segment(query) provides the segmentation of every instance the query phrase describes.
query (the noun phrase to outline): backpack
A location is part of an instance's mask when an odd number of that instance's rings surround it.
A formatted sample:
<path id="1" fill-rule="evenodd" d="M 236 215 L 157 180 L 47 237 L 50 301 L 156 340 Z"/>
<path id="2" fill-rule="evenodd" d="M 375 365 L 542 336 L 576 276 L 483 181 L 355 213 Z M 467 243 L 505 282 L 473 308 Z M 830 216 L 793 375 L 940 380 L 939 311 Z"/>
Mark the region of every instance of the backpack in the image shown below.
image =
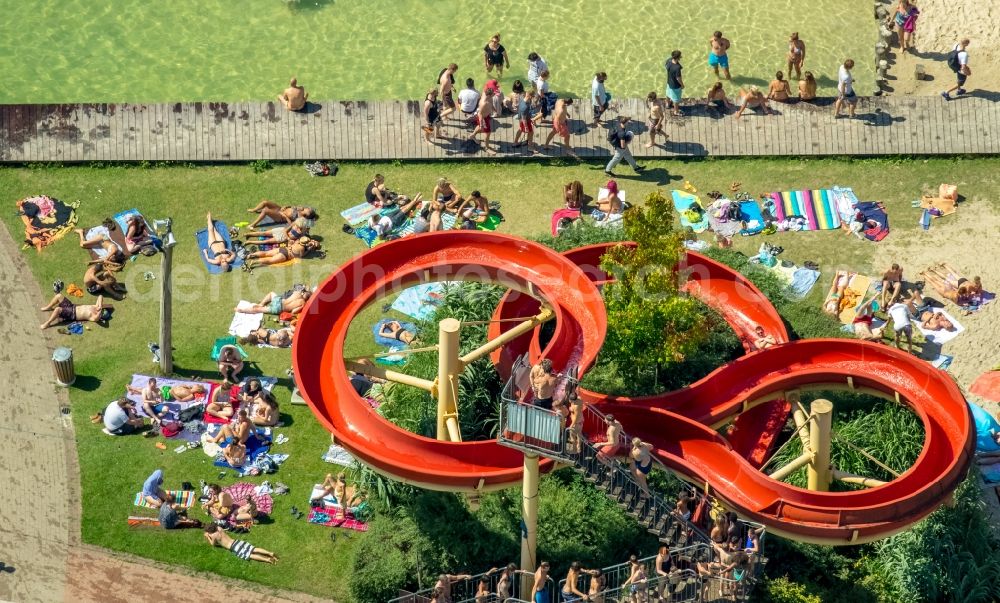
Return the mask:
<path id="1" fill-rule="evenodd" d="M 609 128 L 607 135 L 607 142 L 613 146 L 617 146 L 619 142 L 619 135 L 617 127 Z"/>
<path id="2" fill-rule="evenodd" d="M 946 62 L 949 68 L 953 71 L 957 73 L 961 70 L 961 65 L 958 57 L 960 50 L 957 48 L 951 51 L 947 56 Z"/>

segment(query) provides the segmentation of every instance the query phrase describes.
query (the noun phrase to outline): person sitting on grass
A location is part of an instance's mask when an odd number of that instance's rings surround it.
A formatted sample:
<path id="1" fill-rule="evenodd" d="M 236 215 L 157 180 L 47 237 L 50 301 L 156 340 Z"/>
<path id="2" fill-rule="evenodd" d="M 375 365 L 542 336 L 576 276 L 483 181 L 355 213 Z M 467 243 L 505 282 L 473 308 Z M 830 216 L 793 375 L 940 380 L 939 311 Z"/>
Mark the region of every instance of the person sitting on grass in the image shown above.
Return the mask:
<path id="1" fill-rule="evenodd" d="M 221 268 L 223 272 L 228 272 L 236 257 L 235 253 L 229 248 L 226 241 L 216 228 L 211 212 L 207 212 L 207 239 L 208 243 L 207 248 L 202 250 L 205 261 L 210 264 Z"/>
<path id="2" fill-rule="evenodd" d="M 228 421 L 233 417 L 234 411 L 231 399 L 233 384 L 228 381 L 223 381 L 217 389 L 213 392 L 210 403 L 205 407 L 205 413 L 210 416 Z"/>
<path id="3" fill-rule="evenodd" d="M 484 223 L 489 216 L 490 212 L 489 201 L 486 197 L 481 195 L 480 191 L 474 190 L 470 195 L 470 197 L 462 202 L 456 210 L 456 215 L 462 218 L 473 221 L 477 223 Z"/>
<path id="4" fill-rule="evenodd" d="M 146 386 L 140 389 L 126 384 L 126 389 L 128 394 L 140 396 L 142 407 L 145 414 L 151 418 L 156 425 L 160 424 L 162 418 L 168 414 L 168 410 L 164 402 L 162 392 L 158 386 L 157 381 L 155 377 L 150 377 Z"/>
<path id="5" fill-rule="evenodd" d="M 261 327 L 252 331 L 245 337 L 239 338 L 238 341 L 241 345 L 262 345 L 280 348 L 287 348 L 291 346 L 294 333 L 294 328 L 290 327 L 279 329 Z"/>
<path id="6" fill-rule="evenodd" d="M 323 499 L 329 496 L 333 497 L 337 506 L 337 517 L 345 518 L 348 511 L 355 515 L 358 507 L 365 499 L 364 493 L 359 491 L 356 486 L 348 486 L 345 473 L 340 471 L 335 478 L 329 472 L 321 485 L 321 492 L 310 501 L 310 505 L 315 508 L 323 507 Z"/>
<path id="7" fill-rule="evenodd" d="M 106 295 L 118 301 L 122 300 L 126 291 L 125 285 L 119 283 L 110 271 L 102 264 L 89 265 L 83 278 L 84 287 L 88 293 L 95 296 Z"/>
<path id="8" fill-rule="evenodd" d="M 233 383 L 238 382 L 245 365 L 241 352 L 236 346 L 231 345 L 224 345 L 220 350 L 217 364 L 220 374 L 224 380 Z"/>
<path id="9" fill-rule="evenodd" d="M 122 397 L 109 403 L 101 416 L 104 424 L 104 430 L 111 435 L 128 435 L 136 432 L 144 427 L 144 420 L 136 414 L 133 402 L 126 397 Z"/>
<path id="10" fill-rule="evenodd" d="M 186 516 L 186 509 L 175 509 L 173 505 L 164 504 L 159 507 L 158 520 L 161 527 L 168 530 L 176 529 L 195 528 L 200 528 L 204 526 L 201 521 L 197 519 L 190 518 Z"/>
<path id="11" fill-rule="evenodd" d="M 246 502 L 237 508 L 234 519 L 239 522 L 251 522 L 255 521 L 259 513 L 256 503 L 252 498 L 247 498 Z"/>
<path id="12" fill-rule="evenodd" d="M 204 536 L 209 543 L 214 547 L 220 547 L 229 551 L 242 560 L 250 560 L 273 564 L 277 563 L 279 559 L 277 555 L 265 549 L 255 547 L 244 541 L 234 539 L 216 525 L 212 524 L 205 528 Z"/>
<path id="13" fill-rule="evenodd" d="M 874 314 L 872 308 L 876 299 L 872 298 L 857 309 L 857 312 L 852 324 L 853 331 L 856 337 L 865 341 L 881 341 L 885 326 L 872 328 Z"/>
<path id="14" fill-rule="evenodd" d="M 162 469 L 156 469 L 144 482 L 141 493 L 145 504 L 152 508 L 158 509 L 163 505 L 171 506 L 176 508 L 178 506 L 173 496 L 169 494 L 163 489 L 164 475 Z"/>
<path id="15" fill-rule="evenodd" d="M 228 518 L 232 511 L 234 506 L 234 502 L 232 496 L 221 488 L 218 484 L 208 484 L 209 499 L 202 503 L 202 507 L 214 520 L 224 520 Z"/>
<path id="16" fill-rule="evenodd" d="M 396 321 L 389 321 L 382 324 L 379 329 L 378 334 L 382 338 L 393 339 L 407 345 L 411 344 L 415 338 L 414 334 L 406 330 L 400 322 Z"/>
<path id="17" fill-rule="evenodd" d="M 105 304 L 103 296 L 99 296 L 94 304 L 84 305 L 76 305 L 61 293 L 57 293 L 48 304 L 39 310 L 43 312 L 50 312 L 49 318 L 39 326 L 42 330 L 58 324 L 76 322 L 93 322 L 106 326 L 112 317 L 114 310 L 113 306 Z"/>
<path id="18" fill-rule="evenodd" d="M 151 256 L 155 254 L 157 250 L 148 227 L 144 218 L 138 214 L 131 214 L 127 220 L 127 228 L 125 236 L 126 251 L 132 255 L 141 254 L 147 256 Z"/>
<path id="19" fill-rule="evenodd" d="M 277 425 L 280 419 L 278 404 L 271 393 L 265 391 L 259 398 L 253 408 L 253 412 L 251 420 L 254 425 L 264 427 L 272 427 Z"/>
<path id="20" fill-rule="evenodd" d="M 307 288 L 289 290 L 280 295 L 272 291 L 259 302 L 248 307 L 234 307 L 235 312 L 252 314 L 259 313 L 278 315 L 286 312 L 294 315 L 300 313 L 311 295 L 311 291 Z"/>
<path id="21" fill-rule="evenodd" d="M 210 439 L 209 441 L 216 444 L 220 444 L 224 447 L 227 447 L 234 442 L 238 442 L 244 444 L 254 432 L 253 426 L 248 418 L 248 414 L 246 408 L 242 408 L 238 411 L 236 421 L 231 425 L 224 425 L 215 437 Z"/>
<path id="22" fill-rule="evenodd" d="M 463 196 L 447 178 L 439 178 L 432 192 L 431 200 L 443 204 L 445 209 L 452 211 L 460 205 L 463 200 Z"/>
<path id="23" fill-rule="evenodd" d="M 776 345 L 776 340 L 774 336 L 766 333 L 762 326 L 759 325 L 755 327 L 755 337 L 753 341 L 753 346 L 755 350 L 763 350 Z"/>
<path id="24" fill-rule="evenodd" d="M 254 228 L 266 220 L 279 224 L 292 223 L 301 217 L 310 221 L 310 225 L 319 218 L 317 213 L 314 208 L 306 206 L 281 206 L 273 202 L 266 200 L 262 200 L 258 205 L 247 210 L 250 213 L 255 213 L 259 216 L 250 224 L 250 228 Z"/>
<path id="25" fill-rule="evenodd" d="M 302 217 L 300 217 L 290 223 L 264 230 L 252 230 L 245 233 L 248 245 L 278 245 L 297 240 L 305 236 L 309 235 L 311 221 Z"/>
<path id="26" fill-rule="evenodd" d="M 250 253 L 246 257 L 248 263 L 252 263 L 253 266 L 264 266 L 281 264 L 296 259 L 301 259 L 306 257 L 311 253 L 320 251 L 322 247 L 321 243 L 307 236 L 303 236 L 297 240 L 290 242 L 287 246 L 274 248 L 266 251 L 258 251 Z"/>
<path id="27" fill-rule="evenodd" d="M 600 214 L 597 218 L 597 225 L 607 225 L 621 221 L 625 207 L 624 202 L 619 193 L 619 188 L 616 181 L 611 180 L 606 183 L 607 196 L 598 200 L 598 207 Z"/>
<path id="28" fill-rule="evenodd" d="M 248 460 L 247 451 L 247 446 L 238 440 L 233 440 L 223 450 L 223 458 L 232 468 L 240 468 L 244 466 Z"/>
<path id="29" fill-rule="evenodd" d="M 250 408 L 263 394 L 265 390 L 262 383 L 259 378 L 251 377 L 240 388 L 238 392 L 238 397 L 244 408 Z"/>
<path id="30" fill-rule="evenodd" d="M 734 115 L 735 119 L 740 119 L 746 109 L 760 109 L 763 113 L 767 115 L 771 114 L 771 109 L 769 108 L 767 99 L 756 85 L 751 85 L 749 90 L 741 88 L 739 92 L 740 96 L 739 108 Z"/>
<path id="31" fill-rule="evenodd" d="M 884 308 L 890 307 L 900 296 L 902 291 L 903 277 L 903 270 L 898 264 L 894 263 L 890 267 L 883 275 L 881 286 L 882 286 L 880 301 L 880 305 Z"/>
<path id="32" fill-rule="evenodd" d="M 422 201 L 422 194 L 418 193 L 412 200 L 405 200 L 393 210 L 386 214 L 379 216 L 372 216 L 369 218 L 368 225 L 375 232 L 378 237 L 384 240 L 388 240 L 395 237 L 393 231 L 403 226 L 413 213 L 421 207 Z"/>

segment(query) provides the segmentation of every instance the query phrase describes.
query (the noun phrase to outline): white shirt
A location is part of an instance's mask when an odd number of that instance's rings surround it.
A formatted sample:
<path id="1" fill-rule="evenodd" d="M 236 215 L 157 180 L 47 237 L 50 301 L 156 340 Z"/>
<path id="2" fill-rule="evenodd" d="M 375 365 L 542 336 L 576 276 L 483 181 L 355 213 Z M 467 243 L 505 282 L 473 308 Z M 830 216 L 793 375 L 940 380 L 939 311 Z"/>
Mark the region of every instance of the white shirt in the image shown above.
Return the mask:
<path id="1" fill-rule="evenodd" d="M 894 330 L 898 332 L 910 324 L 910 315 L 908 307 L 905 304 L 897 303 L 889 308 L 888 312 L 893 321 Z"/>
<path id="2" fill-rule="evenodd" d="M 390 233 L 393 229 L 394 225 L 389 216 L 383 216 L 374 224 L 373 228 L 376 232 L 378 236 L 384 236 Z"/>
<path id="3" fill-rule="evenodd" d="M 110 431 L 114 431 L 123 427 L 128 422 L 129 416 L 127 412 L 118 405 L 117 400 L 109 404 L 105 410 L 103 419 L 105 427 Z"/>
<path id="4" fill-rule="evenodd" d="M 853 94 L 853 78 L 850 71 L 845 66 L 841 65 L 839 71 L 839 84 L 838 88 L 844 96 Z"/>
<path id="5" fill-rule="evenodd" d="M 954 51 L 958 51 L 957 58 L 960 66 L 966 66 L 968 63 L 968 52 L 961 49 L 961 44 L 956 44 L 953 49 Z"/>
<path id="6" fill-rule="evenodd" d="M 592 82 L 591 102 L 595 106 L 603 106 L 606 98 L 606 90 L 603 82 L 600 82 L 596 76 Z"/>
<path id="7" fill-rule="evenodd" d="M 544 58 L 538 57 L 540 58 L 534 61 L 529 61 L 527 79 L 533 82 L 537 80 L 542 72 L 548 70 L 548 66 Z"/>
<path id="8" fill-rule="evenodd" d="M 543 79 L 540 76 L 535 82 L 536 87 L 539 95 L 544 97 L 544 95 L 548 93 L 549 89 L 548 81 Z"/>
<path id="9" fill-rule="evenodd" d="M 458 93 L 458 100 L 461 106 L 461 110 L 466 113 L 474 113 L 478 107 L 480 98 L 480 94 L 476 89 L 465 88 Z"/>

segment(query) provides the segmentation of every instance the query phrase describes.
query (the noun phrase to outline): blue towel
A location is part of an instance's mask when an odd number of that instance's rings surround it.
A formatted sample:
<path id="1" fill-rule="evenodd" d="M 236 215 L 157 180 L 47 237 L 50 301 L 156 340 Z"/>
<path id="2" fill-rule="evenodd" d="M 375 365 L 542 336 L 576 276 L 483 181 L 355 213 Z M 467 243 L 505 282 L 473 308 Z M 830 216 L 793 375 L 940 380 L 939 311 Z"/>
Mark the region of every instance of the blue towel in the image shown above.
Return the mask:
<path id="1" fill-rule="evenodd" d="M 391 308 L 401 313 L 421 321 L 429 320 L 434 315 L 445 287 L 444 283 L 424 283 L 404 290 L 393 303 Z"/>
<path id="2" fill-rule="evenodd" d="M 752 221 L 756 221 L 756 225 L 745 228 L 740 231 L 740 235 L 748 236 L 756 234 L 762 231 L 766 225 L 760 208 L 755 201 L 748 200 L 740 202 L 740 220 L 747 223 Z"/>
<path id="3" fill-rule="evenodd" d="M 367 226 L 362 226 L 354 229 L 354 235 L 365 243 L 366 246 L 370 248 L 378 237 L 377 233 L 371 228 Z"/>
<path id="4" fill-rule="evenodd" d="M 247 462 L 248 464 L 254 460 L 260 455 L 268 451 L 270 442 L 265 440 L 262 440 L 255 436 L 251 436 L 246 442 L 247 450 Z M 224 457 L 220 454 L 216 459 L 213 464 L 218 467 L 236 469 L 238 468 L 233 467 L 226 462 Z"/>
<path id="5" fill-rule="evenodd" d="M 391 338 L 380 336 L 379 332 L 384 325 L 394 320 L 389 319 L 383 319 L 374 324 L 372 328 L 373 336 L 376 344 L 390 349 L 397 348 L 401 345 L 400 341 Z M 403 329 L 416 335 L 417 329 L 415 324 L 408 322 L 400 322 Z"/>
<path id="6" fill-rule="evenodd" d="M 207 228 L 199 230 L 195 234 L 196 239 L 199 249 L 199 256 L 210 274 L 220 274 L 223 272 L 221 267 L 208 262 L 201 251 L 207 249 L 209 254 L 214 260 L 215 254 L 208 247 L 208 235 Z M 217 233 L 224 239 L 227 249 L 232 250 L 232 242 L 226 224 L 219 220 L 215 220 L 214 223 Z M 237 254 L 231 265 L 232 268 L 239 268 L 243 263 L 243 258 Z"/>
<path id="7" fill-rule="evenodd" d="M 128 231 L 128 220 L 131 215 L 135 214 L 142 215 L 138 210 L 133 208 L 133 209 L 123 211 L 116 214 L 113 218 L 121 230 L 122 236 L 124 237 Z M 162 248 L 162 243 L 160 239 L 156 237 L 153 230 L 148 221 L 143 218 L 145 222 L 151 238 L 154 244 L 158 249 Z"/>
<path id="8" fill-rule="evenodd" d="M 929 211 L 925 209 L 922 213 L 919 223 L 924 231 L 929 230 L 931 222 L 931 215 Z"/>
<path id="9" fill-rule="evenodd" d="M 820 272 L 806 268 L 799 268 L 793 273 L 792 282 L 787 289 L 789 297 L 796 299 L 803 299 L 809 292 L 820 276 Z"/>

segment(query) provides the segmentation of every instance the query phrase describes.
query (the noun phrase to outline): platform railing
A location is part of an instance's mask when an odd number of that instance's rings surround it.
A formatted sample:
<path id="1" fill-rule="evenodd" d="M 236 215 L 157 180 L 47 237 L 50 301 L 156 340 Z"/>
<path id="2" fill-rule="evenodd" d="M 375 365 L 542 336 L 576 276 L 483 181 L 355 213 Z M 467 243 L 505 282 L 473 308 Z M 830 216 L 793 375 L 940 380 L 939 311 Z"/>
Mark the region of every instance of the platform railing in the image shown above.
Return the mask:
<path id="1" fill-rule="evenodd" d="M 458 580 L 452 583 L 450 603 L 484 603 L 483 597 L 477 598 L 478 586 L 481 580 L 487 579 L 489 594 L 484 596 L 486 602 L 500 601 L 497 595 L 497 587 L 502 575 L 503 567 L 473 575 L 469 578 Z M 388 601 L 387 603 L 429 603 L 433 594 L 434 586 L 411 593 L 406 593 Z M 534 573 L 516 569 L 510 583 L 510 592 L 513 597 L 520 596 L 522 582 L 533 585 Z M 556 602 L 556 586 L 552 577 L 547 577 L 547 588 L 551 601 Z"/>

